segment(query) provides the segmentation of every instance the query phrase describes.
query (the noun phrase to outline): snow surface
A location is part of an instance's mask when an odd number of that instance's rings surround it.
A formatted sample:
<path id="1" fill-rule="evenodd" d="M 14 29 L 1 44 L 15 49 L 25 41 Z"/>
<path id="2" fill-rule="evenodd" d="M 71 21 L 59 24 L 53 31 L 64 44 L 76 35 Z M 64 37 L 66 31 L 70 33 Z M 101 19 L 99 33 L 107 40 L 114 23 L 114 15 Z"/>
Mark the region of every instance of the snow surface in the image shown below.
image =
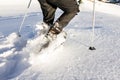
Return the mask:
<path id="1" fill-rule="evenodd" d="M 13 16 L 17 15 L 24 14 L 25 10 L 26 11 L 28 4 L 30 0 L 0 0 L 0 16 L 11 16 L 15 15 Z M 41 10 L 37 7 L 39 7 L 39 5 L 37 1 L 38 0 L 32 0 L 31 7 L 30 5 L 29 12 L 35 12 Z"/>
<path id="2" fill-rule="evenodd" d="M 36 26 L 36 24 L 38 24 L 42 22 L 42 14 L 40 10 L 39 12 L 39 6 L 35 7 L 35 11 L 30 10 L 28 14 L 22 29 L 21 33 L 21 37 L 18 37 L 17 33 L 20 25 L 23 18 L 24 12 L 14 12 L 14 14 L 10 13 L 9 12 L 9 6 L 6 6 L 6 11 L 1 13 L 3 13 L 6 15 L 0 14 L 0 69 L 0 80 L 120 80 L 120 26 L 120 6 L 114 4 L 110 4 L 106 3 L 96 2 L 96 14 L 95 35 L 94 46 L 96 47 L 96 51 L 91 51 L 87 49 L 91 46 L 92 23 L 92 2 L 87 1 L 83 1 L 83 3 L 80 8 L 81 12 L 77 15 L 76 16 L 65 29 L 65 30 L 68 34 L 66 42 L 61 46 L 55 50 L 48 49 L 43 51 L 42 53 L 38 53 L 39 45 L 40 42 L 38 34 L 39 30 Z M 57 10 L 56 17 L 58 17 L 62 12 L 61 10 Z M 16 7 L 20 7 L 20 5 L 16 5 Z M 33 3 L 38 5 L 37 1 L 36 3 Z M 19 9 L 23 10 L 23 7 Z M 18 10 L 18 8 L 15 9 Z M 7 1 L 9 0 L 4 0 Z M 0 10 L 2 9 L 1 7 Z"/>

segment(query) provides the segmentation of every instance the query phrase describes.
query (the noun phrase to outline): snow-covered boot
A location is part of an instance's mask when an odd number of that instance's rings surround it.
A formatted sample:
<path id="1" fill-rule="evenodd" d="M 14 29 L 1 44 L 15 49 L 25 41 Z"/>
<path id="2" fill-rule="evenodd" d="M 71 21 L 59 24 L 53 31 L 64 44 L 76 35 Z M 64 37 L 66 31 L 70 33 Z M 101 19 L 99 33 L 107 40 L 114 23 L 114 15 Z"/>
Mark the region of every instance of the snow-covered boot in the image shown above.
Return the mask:
<path id="1" fill-rule="evenodd" d="M 56 23 L 52 26 L 54 27 L 49 28 L 51 27 L 46 24 L 44 23 L 43 22 L 41 26 L 38 25 L 38 26 L 40 29 L 39 28 L 40 32 L 40 35 L 39 36 L 41 40 L 40 39 L 40 43 L 39 52 L 51 46 L 56 48 L 57 47 L 64 43 L 66 39 L 67 34 L 65 33 L 67 32 L 62 31 L 62 27 L 61 29 L 58 23 Z"/>
<path id="2" fill-rule="evenodd" d="M 54 22 L 56 23 L 50 28 L 49 32 L 53 33 L 54 34 L 59 34 L 62 30 L 62 29 L 58 22 Z"/>

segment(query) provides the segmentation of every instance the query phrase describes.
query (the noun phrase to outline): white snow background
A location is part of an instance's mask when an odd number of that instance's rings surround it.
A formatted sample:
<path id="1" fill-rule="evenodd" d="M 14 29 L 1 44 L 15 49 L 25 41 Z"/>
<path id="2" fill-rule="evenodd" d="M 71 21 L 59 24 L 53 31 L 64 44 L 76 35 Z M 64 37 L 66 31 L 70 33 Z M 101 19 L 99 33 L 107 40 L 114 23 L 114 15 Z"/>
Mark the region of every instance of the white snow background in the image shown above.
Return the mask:
<path id="1" fill-rule="evenodd" d="M 29 0 L 0 0 L 0 80 L 120 80 L 120 6 L 118 5 L 100 2 L 96 1 L 96 13 L 95 32 L 95 36 L 94 45 L 96 49 L 97 50 L 91 51 L 88 49 L 91 45 L 92 23 L 92 2 L 91 2 L 84 0 L 80 7 L 81 11 L 68 25 L 65 29 L 68 35 L 67 34 L 67 39 L 65 43 L 61 46 L 55 50 L 48 49 L 43 51 L 42 53 L 38 53 L 39 45 L 40 42 L 39 37 L 37 34 L 40 30 L 35 25 L 42 22 L 42 13 L 38 3 L 37 0 L 33 0 L 27 16 L 24 24 L 21 31 L 21 37 L 18 37 L 16 33 L 17 33 L 27 7 Z M 56 13 L 56 18 L 62 14 L 62 11 L 58 9 Z"/>

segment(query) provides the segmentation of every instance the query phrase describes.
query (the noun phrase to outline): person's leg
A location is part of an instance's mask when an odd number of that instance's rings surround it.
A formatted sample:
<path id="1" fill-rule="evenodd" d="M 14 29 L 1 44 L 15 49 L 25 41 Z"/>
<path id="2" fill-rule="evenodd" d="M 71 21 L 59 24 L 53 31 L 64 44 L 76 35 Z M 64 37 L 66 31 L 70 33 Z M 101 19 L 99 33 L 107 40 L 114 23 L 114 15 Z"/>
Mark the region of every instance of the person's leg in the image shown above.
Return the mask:
<path id="1" fill-rule="evenodd" d="M 76 16 L 79 11 L 79 6 L 77 4 L 76 0 L 61 0 L 56 2 L 58 2 L 58 7 L 65 12 L 57 19 L 57 21 L 62 28 L 64 28 L 72 19 L 73 17 L 74 19 L 75 14 Z"/>
<path id="2" fill-rule="evenodd" d="M 38 0 L 41 6 L 41 7 L 43 14 L 43 21 L 49 25 L 52 25 L 54 20 L 55 14 L 56 9 L 57 7 L 50 4 L 45 0 Z"/>
<path id="3" fill-rule="evenodd" d="M 79 8 L 76 1 L 74 0 L 54 0 L 54 3 L 53 3 L 50 1 L 48 1 L 52 4 L 53 4 L 61 9 L 61 10 L 65 11 L 64 12 L 57 20 L 52 27 L 50 31 L 55 34 L 59 34 L 62 30 L 72 19 L 79 11 Z"/>

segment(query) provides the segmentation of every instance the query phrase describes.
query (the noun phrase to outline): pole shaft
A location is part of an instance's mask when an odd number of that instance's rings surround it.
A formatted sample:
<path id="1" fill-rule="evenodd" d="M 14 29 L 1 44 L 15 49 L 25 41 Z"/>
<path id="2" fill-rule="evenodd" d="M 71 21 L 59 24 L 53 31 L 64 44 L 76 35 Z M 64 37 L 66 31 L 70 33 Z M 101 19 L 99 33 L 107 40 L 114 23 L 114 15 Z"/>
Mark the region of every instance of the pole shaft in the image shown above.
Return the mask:
<path id="1" fill-rule="evenodd" d="M 27 10 L 25 12 L 23 19 L 19 28 L 19 32 L 18 30 L 19 36 L 21 31 L 21 30 L 25 20 L 28 12 L 28 10 L 31 4 L 32 0 L 30 0 L 28 6 L 27 5 Z"/>
<path id="2" fill-rule="evenodd" d="M 94 42 L 95 32 L 95 5 L 96 1 L 94 0 L 93 5 L 93 18 L 92 22 L 93 20 L 92 25 L 92 38 L 91 41 L 93 47 L 94 43 L 93 45 Z"/>

